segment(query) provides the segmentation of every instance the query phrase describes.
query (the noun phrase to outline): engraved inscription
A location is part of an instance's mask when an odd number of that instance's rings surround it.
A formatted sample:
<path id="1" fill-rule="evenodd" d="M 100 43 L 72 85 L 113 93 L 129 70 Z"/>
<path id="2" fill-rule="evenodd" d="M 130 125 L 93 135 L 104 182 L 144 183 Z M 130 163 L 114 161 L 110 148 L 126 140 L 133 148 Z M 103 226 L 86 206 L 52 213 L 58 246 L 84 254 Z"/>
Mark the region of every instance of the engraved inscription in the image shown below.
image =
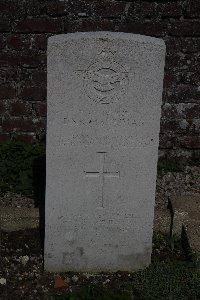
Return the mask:
<path id="1" fill-rule="evenodd" d="M 121 95 L 125 93 L 125 88 L 128 82 L 128 73 L 123 66 L 114 60 L 114 56 L 111 51 L 107 52 L 103 50 L 98 56 L 95 62 L 90 65 L 88 69 L 84 70 L 76 70 L 83 74 L 84 86 L 85 91 L 88 97 L 97 103 L 104 104 L 111 104 L 114 100 L 119 99 Z"/>
<path id="2" fill-rule="evenodd" d="M 83 172 L 85 173 L 85 177 L 94 178 L 98 178 L 100 179 L 101 191 L 101 200 L 100 207 L 104 208 L 105 207 L 104 198 L 104 186 L 105 178 L 118 178 L 120 177 L 120 173 L 118 172 L 106 172 L 104 168 L 105 164 L 105 162 L 106 152 L 96 152 L 99 153 L 101 156 L 101 169 L 98 171 L 93 172 L 87 171 Z"/>
<path id="3" fill-rule="evenodd" d="M 125 147 L 129 146 L 133 147 L 137 143 L 141 143 L 136 136 L 137 132 L 134 137 L 133 135 L 127 136 L 118 136 L 120 137 L 106 135 L 97 137 L 98 136 L 91 137 L 90 135 L 86 134 L 73 134 L 70 138 L 64 136 L 60 138 L 60 143 L 64 146 L 68 145 L 72 146 L 83 145 L 88 147 L 92 147 L 93 145 L 98 144 L 102 146 L 106 146 L 110 145 L 112 149 L 113 148 L 117 146 L 118 147 Z M 145 145 L 149 145 L 151 143 L 145 143 Z"/>

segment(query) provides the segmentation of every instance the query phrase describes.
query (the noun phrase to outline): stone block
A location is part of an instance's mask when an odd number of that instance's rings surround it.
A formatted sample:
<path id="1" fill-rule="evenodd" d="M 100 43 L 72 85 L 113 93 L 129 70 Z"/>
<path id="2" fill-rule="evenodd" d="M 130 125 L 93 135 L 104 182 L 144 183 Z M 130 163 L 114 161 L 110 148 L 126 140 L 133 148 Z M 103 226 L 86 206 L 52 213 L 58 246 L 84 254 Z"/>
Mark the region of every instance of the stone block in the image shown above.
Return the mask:
<path id="1" fill-rule="evenodd" d="M 46 220 L 45 237 L 45 269 L 49 271 L 82 271 L 86 272 L 117 271 L 132 271 L 147 266 L 151 260 L 153 223 L 160 123 L 163 77 L 165 53 L 165 46 L 162 40 L 145 36 L 123 33 L 101 32 L 88 32 L 54 36 L 49 39 L 48 48 L 48 72 L 47 79 L 48 83 L 47 120 L 47 150 L 46 207 L 45 216 Z"/>

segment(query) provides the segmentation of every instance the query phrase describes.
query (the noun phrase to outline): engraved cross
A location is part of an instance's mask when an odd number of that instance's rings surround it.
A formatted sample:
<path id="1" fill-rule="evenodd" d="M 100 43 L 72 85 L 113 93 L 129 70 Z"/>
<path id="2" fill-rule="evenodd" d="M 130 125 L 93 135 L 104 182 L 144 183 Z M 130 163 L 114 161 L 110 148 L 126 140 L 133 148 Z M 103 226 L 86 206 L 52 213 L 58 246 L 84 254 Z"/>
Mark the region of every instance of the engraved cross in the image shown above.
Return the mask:
<path id="1" fill-rule="evenodd" d="M 105 162 L 106 152 L 96 152 L 99 153 L 101 156 L 101 166 L 100 170 L 95 172 L 91 172 L 85 171 L 85 177 L 94 178 L 98 178 L 100 179 L 101 189 L 101 205 L 99 205 L 103 208 L 105 207 L 104 198 L 104 186 L 105 178 L 118 178 L 120 177 L 120 173 L 118 172 L 109 172 L 105 171 L 104 166 L 105 166 Z"/>

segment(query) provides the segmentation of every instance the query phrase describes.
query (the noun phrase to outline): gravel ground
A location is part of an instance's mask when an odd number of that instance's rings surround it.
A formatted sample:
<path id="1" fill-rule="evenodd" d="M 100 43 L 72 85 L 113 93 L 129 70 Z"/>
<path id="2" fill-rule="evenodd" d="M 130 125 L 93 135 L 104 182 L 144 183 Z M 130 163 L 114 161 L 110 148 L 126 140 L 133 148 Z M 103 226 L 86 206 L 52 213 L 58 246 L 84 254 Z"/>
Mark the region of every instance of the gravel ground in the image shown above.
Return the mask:
<path id="1" fill-rule="evenodd" d="M 43 253 L 41 243 L 39 229 L 32 230 L 8 233 L 4 232 L 0 232 L 0 299 L 5 300 L 24 299 L 28 300 L 35 299 L 56 299 L 50 295 L 59 294 L 58 289 L 54 288 L 55 279 L 58 274 L 43 272 Z M 162 207 L 166 206 L 168 196 L 175 194 L 188 195 L 199 195 L 200 191 L 200 167 L 186 167 L 185 172 L 181 173 L 177 173 L 169 172 L 160 174 L 157 179 L 156 200 L 157 205 Z M 63 276 L 65 285 L 65 289 L 71 289 L 77 285 L 86 284 L 98 284 L 118 286 L 120 281 L 129 282 L 131 277 L 129 273 L 102 274 L 97 276 L 92 276 L 88 274 L 66 273 Z M 23 197 L 12 193 L 8 193 L 0 198 L 0 205 L 14 207 L 34 207 L 34 199 Z"/>
<path id="2" fill-rule="evenodd" d="M 113 287 L 119 287 L 119 284 L 131 282 L 131 275 L 127 272 L 119 272 L 112 274 L 105 274 L 93 275 L 85 273 L 71 273 L 73 272 L 62 273 L 62 288 L 58 288 L 59 282 L 56 278 L 61 275 L 54 273 L 48 273 L 43 271 L 43 258 L 41 245 L 39 231 L 34 229 L 26 231 L 7 233 L 1 233 L 1 241 L 0 284 L 0 300 L 15 300 L 21 299 L 28 300 L 35 299 L 46 300 L 57 299 L 56 296 L 60 295 L 64 292 L 82 285 L 97 285 Z M 57 281 L 57 287 L 54 285 Z"/>
<path id="3" fill-rule="evenodd" d="M 183 172 L 175 173 L 177 172 L 171 172 L 163 173 L 157 176 L 156 195 L 156 205 L 162 207 L 166 207 L 166 206 L 168 202 L 168 196 L 175 195 L 193 195 L 197 196 L 200 195 L 200 167 L 191 167 L 187 166 Z"/>

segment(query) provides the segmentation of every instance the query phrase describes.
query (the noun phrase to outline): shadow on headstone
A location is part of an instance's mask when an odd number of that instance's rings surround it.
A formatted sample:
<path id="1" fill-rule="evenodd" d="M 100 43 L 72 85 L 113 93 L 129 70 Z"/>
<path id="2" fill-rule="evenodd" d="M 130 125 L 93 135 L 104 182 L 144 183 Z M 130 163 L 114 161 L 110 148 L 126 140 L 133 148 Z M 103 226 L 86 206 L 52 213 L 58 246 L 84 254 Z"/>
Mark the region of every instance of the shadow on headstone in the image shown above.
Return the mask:
<path id="1" fill-rule="evenodd" d="M 39 227 L 40 235 L 42 250 L 44 250 L 44 242 L 45 222 L 45 195 L 46 175 L 46 157 L 47 156 L 43 155 L 34 160 L 33 167 L 33 185 L 34 193 L 35 207 L 39 208 Z"/>

